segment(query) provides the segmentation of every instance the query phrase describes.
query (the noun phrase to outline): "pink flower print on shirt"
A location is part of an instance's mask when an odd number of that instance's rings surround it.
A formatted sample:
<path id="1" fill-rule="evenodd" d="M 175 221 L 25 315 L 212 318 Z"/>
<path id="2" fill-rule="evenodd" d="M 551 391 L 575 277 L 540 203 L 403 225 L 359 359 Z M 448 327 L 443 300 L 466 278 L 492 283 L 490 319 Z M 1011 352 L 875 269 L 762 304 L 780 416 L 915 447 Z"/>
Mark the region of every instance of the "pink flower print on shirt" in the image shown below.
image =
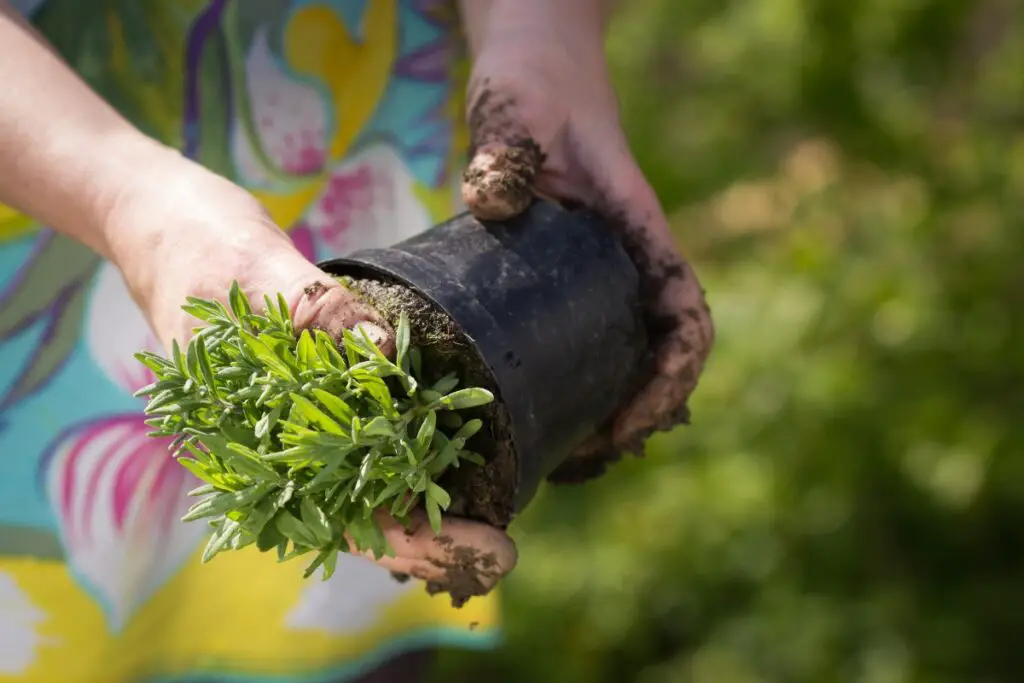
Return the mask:
<path id="1" fill-rule="evenodd" d="M 75 427 L 61 436 L 44 462 L 48 497 L 57 517 L 60 534 L 71 570 L 102 603 L 112 632 L 122 629 L 137 609 L 179 569 L 184 561 L 195 553 L 208 529 L 201 525 L 180 522 L 191 502 L 186 494 L 200 483 L 169 454 L 167 441 L 147 436 L 150 430 L 139 413 L 103 418 Z"/>
<path id="2" fill-rule="evenodd" d="M 170 456 L 169 440 L 150 438 L 140 400 L 139 411 L 105 416 L 74 426 L 56 438 L 41 464 L 48 498 L 55 514 L 69 565 L 76 576 L 103 603 L 111 630 L 121 630 L 138 608 L 196 552 L 209 528 L 179 521 L 192 502 L 186 494 L 201 483 Z M 134 353 L 142 349 L 161 351 L 143 316 L 131 298 L 119 272 L 110 264 L 103 264 L 94 282 L 86 322 L 86 341 L 95 364 L 117 388 L 129 395 L 154 380 L 153 374 L 134 359 Z"/>
<path id="3" fill-rule="evenodd" d="M 261 186 L 273 183 L 258 155 L 258 149 L 263 150 L 272 165 L 290 175 L 311 176 L 322 172 L 327 159 L 326 142 L 327 105 L 321 94 L 316 88 L 290 77 L 282 71 L 270 50 L 266 28 L 261 28 L 255 34 L 245 62 L 245 89 L 251 108 L 255 139 L 250 138 L 250 132 L 241 122 L 233 127 L 232 142 L 236 166 L 244 183 Z"/>
<path id="4" fill-rule="evenodd" d="M 392 147 L 381 144 L 367 148 L 332 169 L 320 194 L 306 213 L 301 224 L 314 236 L 317 258 L 335 257 L 359 249 L 385 247 L 412 236 L 429 227 L 431 222 L 429 214 L 415 192 L 416 181 Z"/>

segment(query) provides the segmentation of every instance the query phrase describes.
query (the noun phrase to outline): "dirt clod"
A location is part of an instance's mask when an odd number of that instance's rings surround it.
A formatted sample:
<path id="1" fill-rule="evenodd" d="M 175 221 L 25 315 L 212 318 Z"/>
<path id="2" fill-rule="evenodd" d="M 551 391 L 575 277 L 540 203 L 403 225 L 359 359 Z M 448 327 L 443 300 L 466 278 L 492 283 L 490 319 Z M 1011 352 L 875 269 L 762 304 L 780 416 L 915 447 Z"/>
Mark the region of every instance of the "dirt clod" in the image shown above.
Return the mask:
<path id="1" fill-rule="evenodd" d="M 492 553 L 482 553 L 474 548 L 454 545 L 450 537 L 442 535 L 437 539 L 442 547 L 450 553 L 453 559 L 447 563 L 433 559 L 431 563 L 444 572 L 444 578 L 427 581 L 427 590 L 429 594 L 449 593 L 451 597 L 452 607 L 459 608 L 464 606 L 472 597 L 486 595 L 501 576 L 497 561 Z"/>
<path id="2" fill-rule="evenodd" d="M 303 289 L 305 295 L 310 298 L 314 299 L 322 295 L 328 290 L 324 282 L 316 281 L 306 286 Z"/>

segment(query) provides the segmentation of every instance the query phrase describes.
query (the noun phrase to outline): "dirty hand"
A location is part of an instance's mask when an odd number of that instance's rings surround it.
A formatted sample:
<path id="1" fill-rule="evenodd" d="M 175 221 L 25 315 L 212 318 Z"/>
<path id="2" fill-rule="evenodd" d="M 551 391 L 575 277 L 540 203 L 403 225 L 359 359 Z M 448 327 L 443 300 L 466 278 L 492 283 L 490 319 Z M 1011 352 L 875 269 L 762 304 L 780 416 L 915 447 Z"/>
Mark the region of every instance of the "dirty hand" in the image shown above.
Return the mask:
<path id="1" fill-rule="evenodd" d="M 166 349 L 173 340 L 186 341 L 197 322 L 180 309 L 187 296 L 223 299 L 235 280 L 253 303 L 262 302 L 264 294 L 283 294 L 289 306 L 297 329 L 320 328 L 339 339 L 343 329 L 361 325 L 386 350 L 393 347 L 392 330 L 376 311 L 360 301 L 329 276 L 305 259 L 247 191 L 168 150 L 153 159 L 144 183 L 122 193 L 106 217 L 104 230 L 108 256 L 119 267 L 131 292 Z M 459 519 L 446 519 L 443 538 L 436 539 L 422 512 L 414 517 L 414 525 L 408 532 L 390 517 L 380 517 L 381 525 L 397 556 L 378 561 L 386 568 L 433 582 L 442 589 L 454 570 L 461 571 L 460 584 L 466 586 L 466 573 L 478 573 L 477 593 L 485 592 L 516 563 L 514 545 L 501 530 Z"/>
<path id="2" fill-rule="evenodd" d="M 576 456 L 594 461 L 592 474 L 598 474 L 606 461 L 623 451 L 641 452 L 644 439 L 655 431 L 688 421 L 687 400 L 696 385 L 715 334 L 699 281 L 677 250 L 659 202 L 633 158 L 620 125 L 617 103 L 609 78 L 603 51 L 602 0 L 567 0 L 563 3 L 490 0 L 490 16 L 468 15 L 475 23 L 474 62 L 467 99 L 472 148 L 462 187 L 463 200 L 479 219 L 504 219 L 524 210 L 536 194 L 592 208 L 608 219 L 641 271 L 641 292 L 654 355 L 654 376 Z"/>

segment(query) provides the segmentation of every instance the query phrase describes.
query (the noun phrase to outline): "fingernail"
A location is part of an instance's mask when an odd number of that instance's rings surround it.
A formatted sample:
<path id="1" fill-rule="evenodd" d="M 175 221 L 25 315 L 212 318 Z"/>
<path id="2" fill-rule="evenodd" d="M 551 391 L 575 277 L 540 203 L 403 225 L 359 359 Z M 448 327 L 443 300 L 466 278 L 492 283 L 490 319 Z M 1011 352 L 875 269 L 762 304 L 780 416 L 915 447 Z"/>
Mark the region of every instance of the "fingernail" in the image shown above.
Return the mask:
<path id="1" fill-rule="evenodd" d="M 365 332 L 366 336 L 378 347 L 382 346 L 388 336 L 386 331 L 380 326 L 372 322 L 364 321 L 355 326 L 356 333 Z"/>

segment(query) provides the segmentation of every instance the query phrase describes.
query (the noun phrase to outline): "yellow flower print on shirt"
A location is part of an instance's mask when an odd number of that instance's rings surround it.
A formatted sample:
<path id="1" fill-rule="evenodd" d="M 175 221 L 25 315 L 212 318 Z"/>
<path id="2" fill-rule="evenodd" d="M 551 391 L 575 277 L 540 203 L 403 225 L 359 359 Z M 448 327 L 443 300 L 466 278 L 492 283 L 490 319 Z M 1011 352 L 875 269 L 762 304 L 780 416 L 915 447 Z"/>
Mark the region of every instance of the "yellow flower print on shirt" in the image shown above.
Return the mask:
<path id="1" fill-rule="evenodd" d="M 109 633 L 100 606 L 81 590 L 63 563 L 29 558 L 5 559 L 2 566 L 32 607 L 34 655 L 21 671 L 20 683 L 123 683 L 196 672 L 300 676 L 355 663 L 372 655 L 380 645 L 430 630 L 435 643 L 446 638 L 484 643 L 496 637 L 497 603 L 493 597 L 472 600 L 454 616 L 445 596 L 430 597 L 419 583 L 397 584 L 385 572 L 379 585 L 369 585 L 362 565 L 371 566 L 367 560 L 350 556 L 339 558 L 339 571 L 326 585 L 317 578 L 305 580 L 295 563 L 275 563 L 251 548 L 227 555 L 199 568 L 200 548 L 188 564 L 198 570 L 181 572 L 140 609 L 122 633 Z M 349 611 L 365 614 L 368 623 L 331 623 L 330 614 L 317 614 L 317 595 L 327 587 L 351 600 Z M 252 600 L 238 601 L 236 591 L 223 588 L 236 583 L 242 575 Z M 336 596 L 322 605 L 333 610 L 345 609 Z M 68 678 L 67 661 L 76 662 L 77 678 Z"/>
<path id="2" fill-rule="evenodd" d="M 0 245 L 5 242 L 14 240 L 27 234 L 36 228 L 36 223 L 31 219 L 17 212 L 4 204 L 0 203 Z"/>
<path id="3" fill-rule="evenodd" d="M 278 225 L 288 229 L 296 223 L 323 188 L 332 166 L 343 158 L 376 110 L 387 87 L 390 73 L 397 51 L 397 0 L 370 0 L 365 9 L 358 41 L 336 12 L 323 5 L 306 5 L 296 10 L 284 27 L 283 42 L 284 64 L 307 88 L 320 91 L 320 98 L 302 98 L 307 102 L 319 100 L 323 109 L 318 126 L 307 130 L 295 130 L 296 121 L 285 116 L 274 120 L 265 112 L 291 103 L 278 101 L 285 94 L 261 89 L 252 73 L 260 56 L 258 43 L 247 58 L 250 88 L 237 90 L 245 122 L 248 150 L 239 152 L 259 165 L 258 173 L 266 182 L 251 189 Z M 285 158 L 297 145 L 304 156 L 297 160 Z M 282 141 L 277 138 L 281 126 L 290 131 L 283 136 L 293 136 Z M 259 84 L 274 83 L 274 78 L 259 78 Z M 275 150 L 274 140 L 286 146 Z M 294 79 L 288 85 L 299 88 Z M 317 119 L 316 113 L 305 118 Z"/>

